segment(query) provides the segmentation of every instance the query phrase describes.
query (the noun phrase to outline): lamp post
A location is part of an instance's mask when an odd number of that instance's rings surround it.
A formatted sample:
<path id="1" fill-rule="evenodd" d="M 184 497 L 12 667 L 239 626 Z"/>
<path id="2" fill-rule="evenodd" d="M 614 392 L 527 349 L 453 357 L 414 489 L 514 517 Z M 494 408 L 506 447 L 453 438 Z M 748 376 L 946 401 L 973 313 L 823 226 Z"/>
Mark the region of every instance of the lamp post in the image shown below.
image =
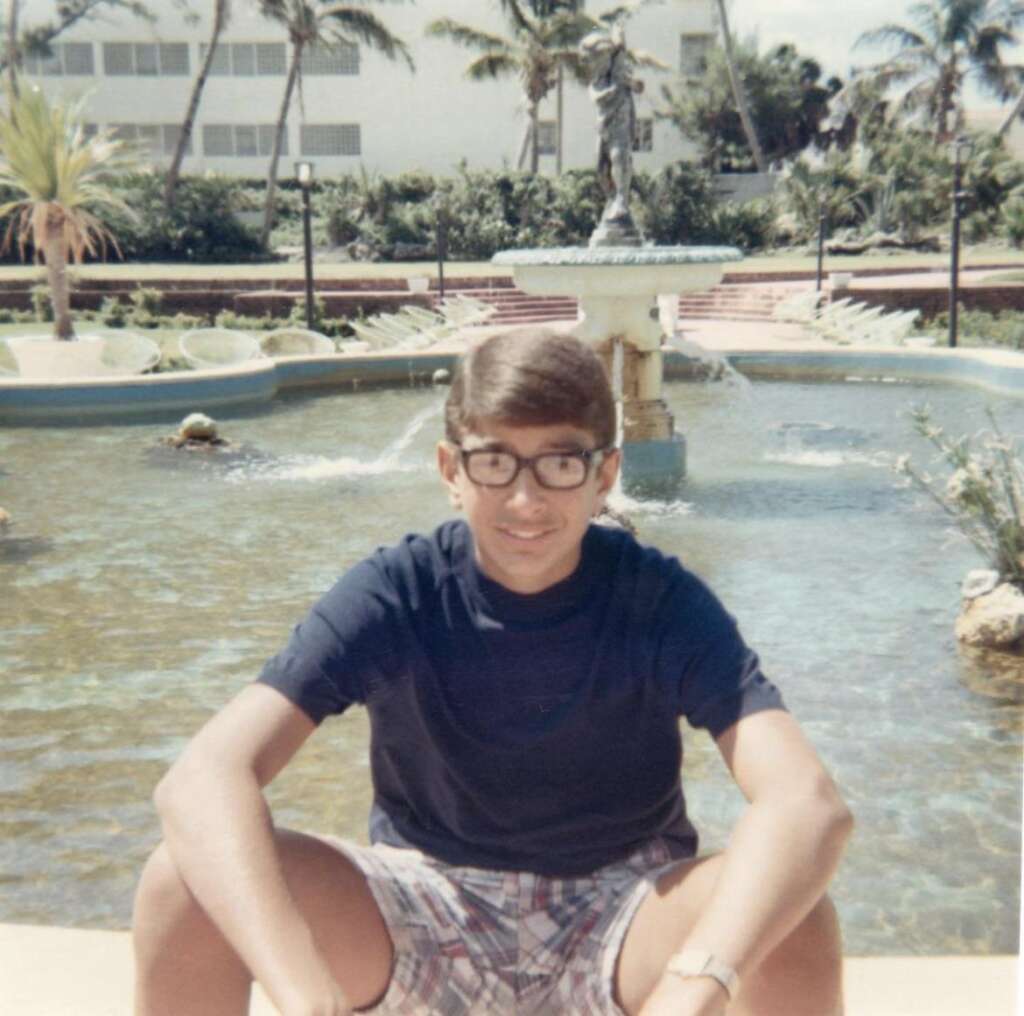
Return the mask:
<path id="1" fill-rule="evenodd" d="M 818 236 L 816 277 L 816 291 L 820 292 L 822 287 L 824 250 L 826 227 L 826 217 L 825 202 L 822 200 L 819 205 Z"/>
<path id="2" fill-rule="evenodd" d="M 296 176 L 302 192 L 305 281 L 305 303 L 307 328 L 313 332 L 315 323 L 313 289 L 312 244 L 310 194 L 313 180 L 314 163 L 307 161 L 300 161 L 295 164 Z"/>
<path id="3" fill-rule="evenodd" d="M 948 344 L 951 348 L 957 346 L 958 326 L 958 286 L 960 251 L 960 227 L 964 203 L 967 193 L 962 188 L 963 164 L 971 155 L 973 144 L 970 138 L 963 136 L 958 136 L 951 145 L 954 161 L 953 171 L 951 253 L 949 296 L 949 327 Z"/>
<path id="4" fill-rule="evenodd" d="M 438 265 L 438 282 L 439 300 L 444 300 L 445 296 L 444 275 L 444 263 L 447 253 L 449 225 L 449 211 L 446 196 L 439 190 L 435 192 L 433 203 L 435 214 L 436 242 Z"/>

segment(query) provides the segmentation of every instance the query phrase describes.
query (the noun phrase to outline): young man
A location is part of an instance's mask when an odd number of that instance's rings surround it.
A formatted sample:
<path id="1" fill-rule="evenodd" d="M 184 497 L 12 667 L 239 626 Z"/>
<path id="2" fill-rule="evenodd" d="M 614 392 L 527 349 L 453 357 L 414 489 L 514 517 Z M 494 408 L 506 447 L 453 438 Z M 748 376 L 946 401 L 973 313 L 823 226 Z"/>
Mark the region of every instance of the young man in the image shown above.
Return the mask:
<path id="1" fill-rule="evenodd" d="M 594 524 L 619 470 L 614 406 L 599 358 L 577 340 L 535 328 L 489 338 L 466 356 L 451 387 L 438 462 L 443 481 L 466 520 L 446 523 L 429 536 L 411 536 L 354 567 L 316 604 L 263 674 L 201 730 L 155 792 L 165 838 L 143 873 L 135 907 L 138 1016 L 234 1016 L 245 1012 L 254 977 L 285 1016 L 350 1013 L 586 1016 L 590 1014 L 824 1016 L 840 1013 L 840 947 L 836 917 L 825 895 L 852 823 L 830 778 L 714 595 L 680 564 L 621 531 Z M 374 801 L 367 847 L 275 829 L 262 792 L 324 718 L 359 701 L 369 710 Z M 723 854 L 700 858 L 680 787 L 680 715 L 710 731 L 748 803 Z"/>

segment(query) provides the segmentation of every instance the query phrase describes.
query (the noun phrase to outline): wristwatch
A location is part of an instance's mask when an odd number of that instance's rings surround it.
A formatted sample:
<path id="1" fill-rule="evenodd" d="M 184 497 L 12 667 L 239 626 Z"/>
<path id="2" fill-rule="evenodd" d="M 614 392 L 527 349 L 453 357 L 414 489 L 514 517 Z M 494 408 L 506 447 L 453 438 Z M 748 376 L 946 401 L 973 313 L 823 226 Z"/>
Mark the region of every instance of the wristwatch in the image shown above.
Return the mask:
<path id="1" fill-rule="evenodd" d="M 731 1000 L 737 994 L 739 987 L 739 978 L 735 970 L 716 958 L 711 952 L 697 949 L 685 949 L 671 956 L 666 966 L 666 971 L 684 977 L 711 977 L 723 987 Z"/>

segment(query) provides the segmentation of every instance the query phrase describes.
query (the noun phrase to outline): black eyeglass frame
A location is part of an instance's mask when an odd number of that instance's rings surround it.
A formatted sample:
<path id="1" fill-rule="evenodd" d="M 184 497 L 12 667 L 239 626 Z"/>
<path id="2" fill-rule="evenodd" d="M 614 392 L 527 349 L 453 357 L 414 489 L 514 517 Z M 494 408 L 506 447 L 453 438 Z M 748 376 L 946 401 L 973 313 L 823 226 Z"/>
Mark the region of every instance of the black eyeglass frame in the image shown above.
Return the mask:
<path id="1" fill-rule="evenodd" d="M 513 485 L 524 467 L 528 467 L 537 483 L 543 489 L 557 491 L 577 490 L 585 484 L 590 476 L 592 467 L 599 467 L 607 454 L 615 450 L 614 445 L 593 449 L 554 450 L 539 453 L 530 457 L 522 457 L 506 448 L 482 448 L 466 449 L 456 442 L 449 442 L 454 448 L 458 449 L 462 465 L 467 477 L 474 485 L 490 489 L 503 489 Z M 569 486 L 554 486 L 544 482 L 537 470 L 536 463 L 539 458 L 565 456 L 581 459 L 587 467 L 579 483 Z M 502 483 L 482 483 L 471 477 L 468 460 L 474 454 L 501 454 L 510 456 L 516 461 L 516 468 L 509 480 Z"/>

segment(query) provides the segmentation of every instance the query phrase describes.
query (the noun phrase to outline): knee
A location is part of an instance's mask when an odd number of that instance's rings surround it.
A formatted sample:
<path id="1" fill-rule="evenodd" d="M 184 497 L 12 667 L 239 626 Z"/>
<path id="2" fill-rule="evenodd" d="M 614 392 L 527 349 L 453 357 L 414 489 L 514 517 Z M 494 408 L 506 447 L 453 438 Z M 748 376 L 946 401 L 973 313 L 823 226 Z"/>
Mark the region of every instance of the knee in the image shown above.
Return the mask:
<path id="1" fill-rule="evenodd" d="M 192 914 L 198 916 L 201 911 L 181 876 L 175 863 L 165 845 L 161 844 L 150 856 L 143 869 L 135 892 L 132 924 L 135 937 L 137 941 L 156 929 L 166 930 L 169 925 L 178 924 Z"/>
<path id="2" fill-rule="evenodd" d="M 767 959 L 766 963 L 776 966 L 791 966 L 832 968 L 841 962 L 842 950 L 840 930 L 837 912 L 830 896 L 824 895 L 794 930 Z"/>

